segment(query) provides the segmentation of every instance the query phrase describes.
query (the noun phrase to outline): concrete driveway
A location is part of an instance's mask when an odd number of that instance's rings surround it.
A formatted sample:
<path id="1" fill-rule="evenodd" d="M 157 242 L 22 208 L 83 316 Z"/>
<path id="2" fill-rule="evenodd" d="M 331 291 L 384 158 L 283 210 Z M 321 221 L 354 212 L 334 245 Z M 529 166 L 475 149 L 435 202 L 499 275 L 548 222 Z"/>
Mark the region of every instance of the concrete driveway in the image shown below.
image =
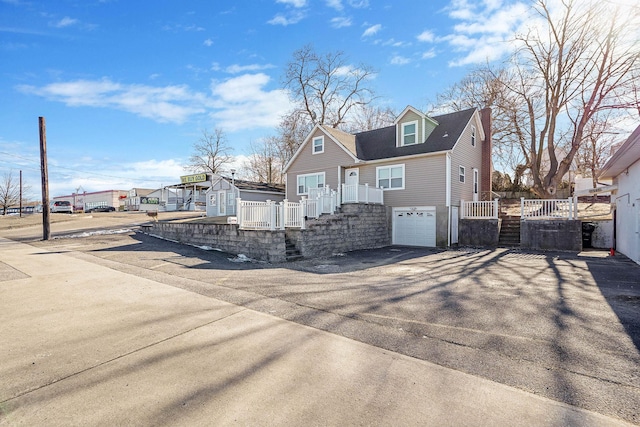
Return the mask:
<path id="1" fill-rule="evenodd" d="M 561 253 L 532 253 L 510 250 L 466 249 L 443 251 L 409 248 L 390 248 L 330 256 L 324 259 L 277 265 L 239 262 L 229 255 L 175 244 L 132 232 L 121 234 L 63 238 L 48 242 L 33 242 L 38 247 L 84 263 L 148 281 L 147 287 L 177 289 L 256 311 L 358 341 L 412 360 L 422 360 L 516 388 L 526 392 L 637 424 L 640 420 L 637 403 L 640 399 L 640 317 L 638 307 L 640 296 L 640 268 L 623 257 L 608 257 L 602 252 L 577 254 Z"/>

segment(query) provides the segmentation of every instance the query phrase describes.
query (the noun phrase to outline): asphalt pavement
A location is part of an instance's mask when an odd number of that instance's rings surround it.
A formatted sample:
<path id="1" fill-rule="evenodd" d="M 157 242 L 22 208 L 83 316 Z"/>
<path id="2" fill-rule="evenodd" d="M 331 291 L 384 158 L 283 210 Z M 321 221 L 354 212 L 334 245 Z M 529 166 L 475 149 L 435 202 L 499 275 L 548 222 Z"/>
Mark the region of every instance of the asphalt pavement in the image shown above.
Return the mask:
<path id="1" fill-rule="evenodd" d="M 518 416 L 535 425 L 613 425 L 640 424 L 640 267 L 622 256 L 610 257 L 605 250 L 580 253 L 522 251 L 515 249 L 459 248 L 446 250 L 400 247 L 336 254 L 291 263 L 269 264 L 165 241 L 135 232 L 149 218 L 135 212 L 56 216 L 51 241 L 43 242 L 35 218 L 0 220 L 0 236 L 14 240 L 0 244 L 0 323 L 4 324 L 0 344 L 0 425 L 120 424 L 379 425 L 511 425 Z M 563 408 L 543 411 L 528 398 Z M 492 397 L 498 390 L 505 403 L 497 410 Z M 246 403 L 261 410 L 237 415 Z M 327 405 L 300 400 L 299 392 Z M 417 375 L 396 372 L 400 364 Z M 175 375 L 162 372 L 162 366 L 177 370 Z M 272 395 L 284 395 L 284 402 L 274 402 Z M 193 360 L 192 353 L 213 363 Z M 553 415 L 537 417 L 538 410 Z M 205 424 L 199 416 L 215 420 Z M 189 215 L 170 219 L 190 220 Z M 270 386 L 261 383 L 266 375 Z"/>

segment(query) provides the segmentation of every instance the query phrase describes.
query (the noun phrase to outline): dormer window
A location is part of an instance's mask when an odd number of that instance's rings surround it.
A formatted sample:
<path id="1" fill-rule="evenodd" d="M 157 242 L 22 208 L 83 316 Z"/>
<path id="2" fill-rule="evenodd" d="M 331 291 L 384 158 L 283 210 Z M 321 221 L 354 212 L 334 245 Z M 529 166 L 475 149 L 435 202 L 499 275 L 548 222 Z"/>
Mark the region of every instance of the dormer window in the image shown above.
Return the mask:
<path id="1" fill-rule="evenodd" d="M 323 153 L 324 151 L 324 137 L 320 136 L 320 137 L 313 138 L 312 143 L 312 153 L 315 154 Z"/>
<path id="2" fill-rule="evenodd" d="M 418 143 L 417 133 L 418 127 L 418 121 L 412 121 L 414 122 L 403 123 L 401 126 L 401 146 L 412 145 Z"/>

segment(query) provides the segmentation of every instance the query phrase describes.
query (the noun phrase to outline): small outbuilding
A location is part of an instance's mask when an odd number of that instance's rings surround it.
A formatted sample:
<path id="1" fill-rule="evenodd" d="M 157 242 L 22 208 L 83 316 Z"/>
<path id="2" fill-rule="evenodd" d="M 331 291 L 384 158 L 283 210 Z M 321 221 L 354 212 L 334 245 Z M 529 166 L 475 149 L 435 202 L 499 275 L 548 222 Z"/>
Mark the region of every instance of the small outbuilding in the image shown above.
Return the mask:
<path id="1" fill-rule="evenodd" d="M 614 244 L 616 249 L 640 265 L 640 126 L 638 126 L 630 136 L 605 164 L 600 173 L 599 178 L 609 178 L 613 180 L 611 201 L 614 209 Z"/>
<path id="2" fill-rule="evenodd" d="M 284 201 L 285 195 L 285 188 L 284 184 L 275 184 L 263 183 L 241 180 L 217 175 L 213 178 L 211 187 L 206 192 L 206 214 L 208 217 L 229 216 L 236 215 L 237 209 L 237 199 L 239 198 L 245 201 L 258 201 L 263 202 L 268 200 L 278 202 Z"/>

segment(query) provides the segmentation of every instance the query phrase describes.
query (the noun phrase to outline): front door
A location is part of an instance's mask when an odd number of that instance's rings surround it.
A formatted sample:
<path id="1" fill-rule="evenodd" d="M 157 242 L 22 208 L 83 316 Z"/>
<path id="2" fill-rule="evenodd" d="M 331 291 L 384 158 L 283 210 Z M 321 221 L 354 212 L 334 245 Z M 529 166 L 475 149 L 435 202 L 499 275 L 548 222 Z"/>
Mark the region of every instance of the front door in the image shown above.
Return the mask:
<path id="1" fill-rule="evenodd" d="M 218 194 L 218 216 L 222 216 L 226 215 L 226 208 L 225 210 L 226 204 L 226 192 L 224 191 L 219 191 Z"/>
<path id="2" fill-rule="evenodd" d="M 345 181 L 346 185 L 356 185 L 356 187 L 359 183 L 359 169 L 357 168 L 350 168 L 345 170 Z"/>

